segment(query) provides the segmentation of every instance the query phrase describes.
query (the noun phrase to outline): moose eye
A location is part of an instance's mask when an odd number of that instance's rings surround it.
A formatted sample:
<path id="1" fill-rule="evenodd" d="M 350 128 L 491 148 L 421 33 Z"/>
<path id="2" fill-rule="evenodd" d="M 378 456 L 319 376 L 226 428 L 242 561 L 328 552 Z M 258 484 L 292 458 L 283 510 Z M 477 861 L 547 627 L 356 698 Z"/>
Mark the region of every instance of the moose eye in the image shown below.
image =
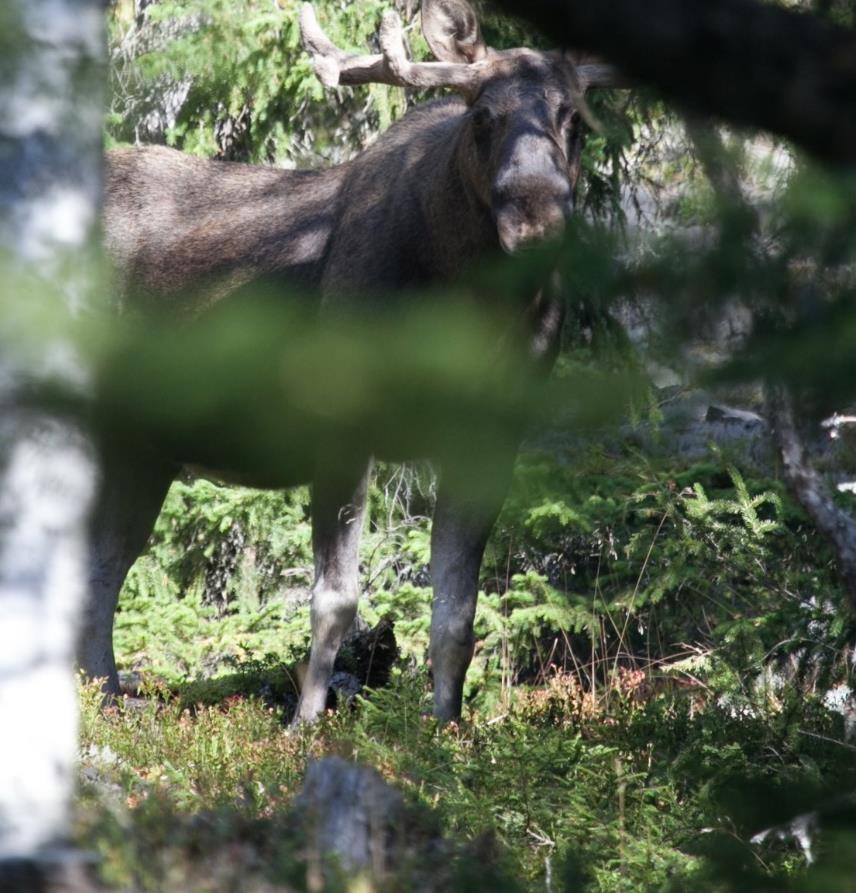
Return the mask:
<path id="1" fill-rule="evenodd" d="M 485 131 L 489 130 L 493 123 L 494 117 L 490 109 L 483 106 L 478 108 L 473 112 L 472 117 L 473 125 L 477 131 Z"/>
<path id="2" fill-rule="evenodd" d="M 580 113 L 569 104 L 563 104 L 559 109 L 557 115 L 557 125 L 560 130 L 563 130 L 575 127 L 581 119 Z"/>
<path id="3" fill-rule="evenodd" d="M 483 159 L 488 157 L 490 153 L 491 134 L 494 122 L 494 116 L 490 109 L 483 107 L 479 107 L 473 112 L 472 117 L 474 137 L 477 150 L 479 154 Z"/>

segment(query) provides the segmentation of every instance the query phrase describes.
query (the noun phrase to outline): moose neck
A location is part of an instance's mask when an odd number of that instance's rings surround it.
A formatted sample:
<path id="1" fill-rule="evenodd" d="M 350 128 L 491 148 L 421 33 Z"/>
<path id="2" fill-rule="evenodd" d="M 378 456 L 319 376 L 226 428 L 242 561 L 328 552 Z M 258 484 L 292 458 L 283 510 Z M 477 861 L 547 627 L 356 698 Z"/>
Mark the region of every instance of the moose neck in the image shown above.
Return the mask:
<path id="1" fill-rule="evenodd" d="M 465 107 L 459 99 L 444 99 L 418 107 L 394 125 L 372 146 L 351 163 L 338 196 L 338 213 L 322 280 L 322 290 L 328 302 L 350 301 L 350 296 L 387 296 L 457 279 L 476 258 L 499 245 L 489 209 L 479 201 L 467 179 L 458 144 Z"/>
<path id="2" fill-rule="evenodd" d="M 462 137 L 463 116 L 458 116 L 453 137 L 437 148 L 436 158 L 426 159 L 425 170 L 419 172 L 418 185 L 425 198 L 426 222 L 429 232 L 427 243 L 432 248 L 431 267 L 437 271 L 437 280 L 450 281 L 459 277 L 483 255 L 499 252 L 499 243 L 492 212 L 479 196 L 469 176 L 468 160 Z"/>

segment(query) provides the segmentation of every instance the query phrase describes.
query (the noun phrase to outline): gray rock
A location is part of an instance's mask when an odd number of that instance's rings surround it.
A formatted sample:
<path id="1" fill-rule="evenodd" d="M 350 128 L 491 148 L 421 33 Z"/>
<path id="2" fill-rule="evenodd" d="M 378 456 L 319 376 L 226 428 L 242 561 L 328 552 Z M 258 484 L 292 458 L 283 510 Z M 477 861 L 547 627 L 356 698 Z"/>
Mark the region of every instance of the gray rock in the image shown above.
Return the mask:
<path id="1" fill-rule="evenodd" d="M 684 391 L 676 389 L 662 402 L 662 421 L 657 425 L 644 423 L 635 427 L 626 426 L 623 431 L 627 439 L 647 449 L 664 451 L 671 455 L 692 461 L 704 459 L 710 455 L 712 447 L 725 450 L 738 465 L 769 473 L 774 465 L 774 450 L 767 421 L 755 412 L 724 405 L 712 401 L 710 395 L 702 391 Z"/>
<path id="2" fill-rule="evenodd" d="M 329 757 L 309 763 L 303 788 L 296 802 L 296 809 L 303 814 L 310 852 L 327 862 L 332 855 L 343 870 L 348 873 L 369 870 L 378 876 L 394 867 L 400 859 L 404 844 L 403 834 L 404 802 L 402 795 L 384 781 L 375 770 L 335 757 Z"/>

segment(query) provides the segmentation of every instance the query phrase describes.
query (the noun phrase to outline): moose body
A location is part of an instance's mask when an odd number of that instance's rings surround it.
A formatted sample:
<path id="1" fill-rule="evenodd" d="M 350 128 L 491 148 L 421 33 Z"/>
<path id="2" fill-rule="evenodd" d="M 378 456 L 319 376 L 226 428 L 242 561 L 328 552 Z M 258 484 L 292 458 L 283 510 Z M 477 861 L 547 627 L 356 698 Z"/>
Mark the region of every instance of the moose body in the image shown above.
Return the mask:
<path id="1" fill-rule="evenodd" d="M 423 4 L 423 30 L 440 63 L 407 63 L 395 19 L 385 18 L 381 56 L 352 57 L 332 47 L 306 7 L 301 25 L 320 76 L 346 83 L 382 82 L 451 85 L 464 95 L 417 106 L 354 161 L 320 172 L 283 171 L 193 159 L 164 148 L 120 150 L 108 159 L 105 221 L 106 245 L 117 267 L 124 306 L 163 309 L 190 319 L 256 281 L 283 281 L 319 295 L 320 315 L 359 306 L 367 294 L 391 306 L 412 288 L 455 281 L 477 258 L 558 232 L 572 209 L 582 138 L 577 103 L 583 89 L 604 79 L 603 66 L 589 66 L 589 79 L 562 54 L 517 50 L 496 52 L 484 46 L 473 11 L 464 0 L 437 0 Z M 430 644 L 436 716 L 445 720 L 460 716 L 464 675 L 471 659 L 478 574 L 486 541 L 504 497 L 519 439 L 519 431 L 508 431 L 487 462 L 469 455 L 456 467 L 443 467 L 433 525 L 431 569 L 434 594 Z M 358 551 L 372 451 L 323 440 L 316 445 L 310 466 L 288 469 L 279 484 L 311 480 L 315 577 L 312 600 L 312 650 L 296 719 L 311 720 L 324 708 L 330 674 L 341 639 L 355 616 L 358 592 Z M 153 447 L 106 460 L 104 483 L 93 530 L 92 597 L 81 642 L 80 665 L 92 676 L 106 677 L 108 691 L 119 688 L 112 647 L 112 621 L 121 582 L 148 537 L 170 482 L 185 464 L 198 462 L 194 455 L 167 455 Z M 556 354 L 562 319 L 561 303 L 542 290 L 521 297 L 518 330 L 512 333 L 534 369 L 548 371 Z"/>
<path id="2" fill-rule="evenodd" d="M 105 170 L 105 243 L 115 267 L 123 309 L 163 311 L 192 316 L 224 296 L 262 276 L 281 277 L 294 288 L 318 289 L 323 260 L 335 217 L 337 196 L 347 165 L 323 171 L 287 171 L 252 165 L 210 161 L 158 146 L 114 150 L 107 155 Z"/>

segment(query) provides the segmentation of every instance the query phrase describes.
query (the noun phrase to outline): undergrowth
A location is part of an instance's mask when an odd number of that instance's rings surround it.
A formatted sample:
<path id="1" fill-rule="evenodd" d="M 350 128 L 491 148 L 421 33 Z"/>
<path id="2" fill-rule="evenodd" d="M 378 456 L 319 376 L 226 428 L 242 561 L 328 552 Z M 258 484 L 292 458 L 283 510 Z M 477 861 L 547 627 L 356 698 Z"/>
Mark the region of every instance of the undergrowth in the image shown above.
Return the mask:
<path id="1" fill-rule="evenodd" d="M 805 677 L 808 687 L 827 688 L 847 676 L 846 647 L 854 638 L 853 618 L 842 609 L 831 552 L 777 480 L 748 480 L 724 460 L 675 468 L 638 453 L 591 451 L 557 466 L 555 457 L 530 454 L 519 461 L 511 491 L 487 549 L 476 621 L 476 655 L 467 680 L 466 700 L 479 710 L 508 703 L 515 685 L 542 681 L 556 668 L 576 671 L 590 687 L 607 680 L 620 666 L 671 679 L 728 675 L 738 687 L 760 680 L 772 668 Z M 144 669 L 175 683 L 233 670 L 234 664 L 274 656 L 287 664 L 305 657 L 309 640 L 309 593 L 312 566 L 308 487 L 281 493 L 218 487 L 206 481 L 173 485 L 147 550 L 132 569 L 121 595 L 115 637 L 120 669 Z M 430 618 L 429 548 L 433 485 L 429 469 L 380 468 L 373 487 L 361 567 L 361 617 L 372 626 L 385 616 L 394 622 L 399 648 L 412 667 L 424 666 Z"/>
<path id="2" fill-rule="evenodd" d="M 294 801 L 309 759 L 334 754 L 374 767 L 407 797 L 433 846 L 418 874 L 341 880 L 341 889 L 642 890 L 848 890 L 853 884 L 847 862 L 854 857 L 856 754 L 846 709 L 831 710 L 830 692 L 848 681 L 852 621 L 842 608 L 829 553 L 777 481 L 746 478 L 724 460 L 676 469 L 637 453 L 591 451 L 562 466 L 532 454 L 523 459 L 487 552 L 476 629 L 476 654 L 467 683 L 464 721 L 445 728 L 424 717 L 430 706 L 430 680 L 425 660 L 430 609 L 428 551 L 433 486 L 427 469 L 378 470 L 361 567 L 364 620 L 392 619 L 401 655 L 388 687 L 371 691 L 308 731 L 289 732 L 287 707 L 269 693 L 295 684 L 285 667 L 305 655 L 308 636 L 306 597 L 310 580 L 308 493 L 266 494 L 216 488 L 205 482 L 175 484 L 150 545 L 126 584 L 116 628 L 121 664 L 143 670 L 150 697 L 141 708 L 100 711 L 97 691 L 83 689 L 82 796 L 77 812 L 77 838 L 100 854 L 102 880 L 109 889 L 163 891 L 322 889 Z M 807 849 L 779 829 L 820 805 L 822 820 Z M 751 838 L 773 827 L 762 843 Z"/>
<path id="3" fill-rule="evenodd" d="M 424 716 L 425 676 L 404 671 L 391 687 L 373 693 L 354 710 L 331 714 L 310 731 L 288 732 L 281 714 L 256 699 L 233 697 L 218 705 L 190 710 L 173 701 L 101 715 L 97 691 L 83 691 L 83 795 L 78 809 L 77 834 L 100 854 L 102 879 L 111 889 L 158 891 L 313 889 L 310 857 L 300 843 L 300 812 L 293 805 L 308 759 L 334 754 L 375 767 L 425 816 L 426 832 L 452 842 L 443 859 L 453 859 L 461 889 L 641 890 L 848 889 L 824 886 L 819 880 L 843 860 L 835 826 L 813 841 L 815 862 L 806 870 L 805 856 L 792 841 L 752 845 L 750 836 L 855 787 L 856 764 L 843 736 L 841 720 L 810 697 L 779 704 L 755 703 L 737 712 L 726 703 L 645 691 L 643 674 L 617 674 L 608 696 L 584 691 L 576 675 L 556 673 L 543 687 L 522 692 L 509 712 L 493 716 L 473 714 L 459 726 L 442 727 Z M 402 889 L 395 875 L 377 882 L 379 889 Z M 852 835 L 846 852 L 854 856 Z"/>

